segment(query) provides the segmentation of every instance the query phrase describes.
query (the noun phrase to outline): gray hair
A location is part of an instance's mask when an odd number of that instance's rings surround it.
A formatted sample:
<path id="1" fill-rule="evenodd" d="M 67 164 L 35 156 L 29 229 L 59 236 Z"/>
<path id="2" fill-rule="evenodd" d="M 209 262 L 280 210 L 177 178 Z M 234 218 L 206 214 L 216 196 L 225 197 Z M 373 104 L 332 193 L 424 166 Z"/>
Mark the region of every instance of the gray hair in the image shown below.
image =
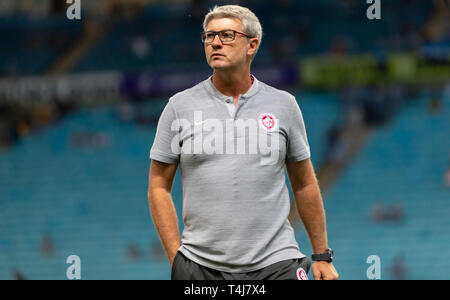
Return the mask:
<path id="1" fill-rule="evenodd" d="M 243 28 L 243 32 L 251 37 L 259 38 L 258 39 L 259 42 L 258 49 L 260 45 L 262 40 L 262 27 L 259 20 L 253 12 L 247 8 L 237 5 L 229 5 L 219 6 L 215 5 L 209 12 L 205 17 L 203 24 L 203 30 L 205 31 L 208 24 L 212 19 L 217 18 L 236 18 L 240 20 L 242 24 Z"/>

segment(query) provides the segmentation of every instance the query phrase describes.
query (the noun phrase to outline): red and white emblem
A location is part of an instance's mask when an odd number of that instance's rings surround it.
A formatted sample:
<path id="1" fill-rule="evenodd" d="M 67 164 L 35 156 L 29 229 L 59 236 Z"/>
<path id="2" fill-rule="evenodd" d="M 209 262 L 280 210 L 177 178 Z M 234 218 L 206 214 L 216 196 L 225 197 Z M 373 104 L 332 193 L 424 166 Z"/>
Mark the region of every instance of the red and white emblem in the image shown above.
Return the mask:
<path id="1" fill-rule="evenodd" d="M 296 272 L 296 273 L 298 280 L 308 280 L 307 274 L 306 273 L 304 269 L 302 268 L 298 268 Z"/>
<path id="2" fill-rule="evenodd" d="M 260 115 L 259 120 L 260 125 L 262 125 L 266 130 L 270 131 L 275 128 L 276 124 L 276 120 L 274 116 L 272 114 L 268 113 L 263 113 L 265 114 Z"/>

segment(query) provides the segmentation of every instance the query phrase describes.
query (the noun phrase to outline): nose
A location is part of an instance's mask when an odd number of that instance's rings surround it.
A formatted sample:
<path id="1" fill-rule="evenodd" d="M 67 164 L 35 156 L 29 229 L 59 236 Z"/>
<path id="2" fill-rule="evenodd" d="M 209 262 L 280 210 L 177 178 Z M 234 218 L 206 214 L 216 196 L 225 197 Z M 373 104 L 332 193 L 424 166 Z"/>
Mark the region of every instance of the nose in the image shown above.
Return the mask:
<path id="1" fill-rule="evenodd" d="M 218 35 L 215 35 L 214 39 L 211 43 L 211 45 L 214 49 L 222 47 L 223 44 Z"/>

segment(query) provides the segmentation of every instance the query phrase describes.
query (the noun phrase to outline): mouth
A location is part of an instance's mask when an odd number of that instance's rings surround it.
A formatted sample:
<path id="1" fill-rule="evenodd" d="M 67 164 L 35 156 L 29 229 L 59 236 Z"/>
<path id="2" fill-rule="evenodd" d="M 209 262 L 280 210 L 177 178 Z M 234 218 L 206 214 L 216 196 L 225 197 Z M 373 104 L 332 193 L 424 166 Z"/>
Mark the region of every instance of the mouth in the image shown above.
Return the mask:
<path id="1" fill-rule="evenodd" d="M 224 55 L 216 53 L 215 53 L 211 55 L 211 58 L 224 56 Z"/>

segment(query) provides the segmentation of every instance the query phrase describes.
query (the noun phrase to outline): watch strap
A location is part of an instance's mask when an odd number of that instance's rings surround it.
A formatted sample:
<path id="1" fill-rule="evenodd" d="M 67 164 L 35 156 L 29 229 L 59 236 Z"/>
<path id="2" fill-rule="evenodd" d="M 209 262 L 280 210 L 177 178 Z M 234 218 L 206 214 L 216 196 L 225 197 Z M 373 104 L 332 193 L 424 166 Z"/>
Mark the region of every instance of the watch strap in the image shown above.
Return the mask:
<path id="1" fill-rule="evenodd" d="M 324 261 L 331 262 L 333 259 L 333 252 L 331 249 L 327 249 L 327 251 L 323 253 L 317 254 L 312 254 L 312 256 L 311 256 L 313 261 Z"/>

